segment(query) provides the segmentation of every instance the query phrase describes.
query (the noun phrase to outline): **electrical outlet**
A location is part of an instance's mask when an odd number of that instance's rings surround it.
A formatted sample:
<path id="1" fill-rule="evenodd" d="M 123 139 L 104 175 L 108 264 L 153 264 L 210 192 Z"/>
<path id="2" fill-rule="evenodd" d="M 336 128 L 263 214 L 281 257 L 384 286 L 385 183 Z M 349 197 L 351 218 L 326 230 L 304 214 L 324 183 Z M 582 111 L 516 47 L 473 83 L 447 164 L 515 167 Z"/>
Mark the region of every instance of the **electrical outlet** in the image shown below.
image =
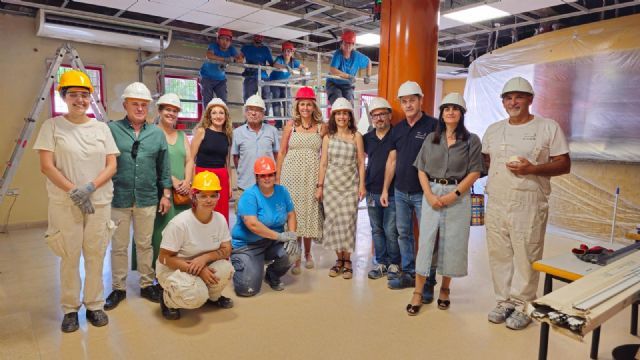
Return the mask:
<path id="1" fill-rule="evenodd" d="M 15 189 L 9 189 L 6 194 L 6 196 L 18 196 L 19 194 L 19 189 L 17 188 L 13 188 Z"/>

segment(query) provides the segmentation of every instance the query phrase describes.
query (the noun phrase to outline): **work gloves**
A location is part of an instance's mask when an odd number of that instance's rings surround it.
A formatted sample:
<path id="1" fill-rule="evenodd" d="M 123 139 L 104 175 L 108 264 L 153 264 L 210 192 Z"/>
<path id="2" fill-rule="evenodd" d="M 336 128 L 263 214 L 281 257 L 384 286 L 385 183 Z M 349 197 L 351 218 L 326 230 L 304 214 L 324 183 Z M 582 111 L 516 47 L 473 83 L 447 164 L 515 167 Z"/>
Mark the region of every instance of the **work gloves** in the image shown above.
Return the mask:
<path id="1" fill-rule="evenodd" d="M 232 57 L 226 57 L 225 56 L 224 61 L 226 64 L 230 64 L 235 62 L 235 59 Z"/>
<path id="2" fill-rule="evenodd" d="M 294 232 L 287 231 L 287 232 L 278 233 L 277 240 L 286 243 L 295 240 L 297 240 L 297 234 Z"/>
<path id="3" fill-rule="evenodd" d="M 356 77 L 352 75 L 351 76 L 350 74 L 348 79 L 351 84 L 355 84 L 356 82 Z"/>
<path id="4" fill-rule="evenodd" d="M 371 80 L 369 75 L 365 75 L 363 80 L 364 82 L 364 84 L 368 84 L 372 81 Z"/>
<path id="5" fill-rule="evenodd" d="M 301 250 L 299 242 L 297 240 L 297 234 L 294 232 L 283 232 L 278 234 L 277 240 L 283 242 L 284 242 L 284 247 L 285 251 L 294 262 L 299 258 L 300 258 Z"/>
<path id="6" fill-rule="evenodd" d="M 91 194 L 96 190 L 95 185 L 91 182 L 69 191 L 69 195 L 74 204 L 79 207 L 83 214 L 93 214 L 95 211 L 90 199 Z"/>

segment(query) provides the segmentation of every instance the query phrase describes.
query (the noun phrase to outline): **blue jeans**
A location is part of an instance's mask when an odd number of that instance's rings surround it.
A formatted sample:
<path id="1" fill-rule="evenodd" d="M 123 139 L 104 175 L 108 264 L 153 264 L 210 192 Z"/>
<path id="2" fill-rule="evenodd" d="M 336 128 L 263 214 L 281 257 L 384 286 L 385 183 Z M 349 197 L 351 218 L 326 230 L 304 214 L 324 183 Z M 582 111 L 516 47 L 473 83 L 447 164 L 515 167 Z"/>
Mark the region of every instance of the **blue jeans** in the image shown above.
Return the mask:
<path id="1" fill-rule="evenodd" d="M 354 91 L 355 87 L 350 84 L 338 84 L 331 82 L 327 82 L 326 86 L 326 90 L 327 94 L 330 104 L 333 104 L 338 97 L 343 97 L 352 102 L 354 99 Z"/>
<path id="2" fill-rule="evenodd" d="M 203 106 L 203 112 L 206 108 L 208 103 L 215 97 L 222 99 L 226 104 L 227 100 L 227 80 L 214 80 L 205 78 L 201 78 L 201 82 L 200 82 L 202 98 Z"/>
<path id="3" fill-rule="evenodd" d="M 272 102 L 273 112 L 274 116 L 279 117 L 286 116 L 290 116 L 290 109 L 293 103 L 284 101 L 282 102 Z M 277 86 L 270 86 L 271 90 L 271 95 L 272 99 L 284 99 L 288 97 L 290 98 L 290 89 L 288 88 Z M 284 106 L 284 116 L 281 110 Z"/>
<path id="4" fill-rule="evenodd" d="M 390 196 L 388 201 L 390 206 L 384 208 L 380 203 L 380 194 L 367 193 L 367 201 L 368 211 L 374 245 L 376 262 L 384 265 L 388 267 L 391 263 L 399 265 L 401 261 L 400 251 L 398 243 L 398 232 L 396 226 L 396 211 L 394 197 Z"/>
<path id="5" fill-rule="evenodd" d="M 237 295 L 247 297 L 253 296 L 259 293 L 261 288 L 263 277 L 271 284 L 278 284 L 282 276 L 288 271 L 291 266 L 287 253 L 285 252 L 283 243 L 267 239 L 261 240 L 233 250 L 231 256 L 231 261 L 235 271 L 233 278 L 234 288 Z M 274 261 L 266 269 L 266 277 L 265 274 L 265 262 Z"/>
<path id="6" fill-rule="evenodd" d="M 247 99 L 253 95 L 257 94 L 258 90 L 258 83 L 257 74 L 252 76 L 244 77 L 243 84 L 243 100 L 245 103 Z M 271 97 L 270 86 L 262 86 L 261 95 L 262 99 L 266 100 Z M 266 104 L 267 110 L 269 109 L 269 104 Z M 269 111 L 264 111 L 267 116 Z"/>

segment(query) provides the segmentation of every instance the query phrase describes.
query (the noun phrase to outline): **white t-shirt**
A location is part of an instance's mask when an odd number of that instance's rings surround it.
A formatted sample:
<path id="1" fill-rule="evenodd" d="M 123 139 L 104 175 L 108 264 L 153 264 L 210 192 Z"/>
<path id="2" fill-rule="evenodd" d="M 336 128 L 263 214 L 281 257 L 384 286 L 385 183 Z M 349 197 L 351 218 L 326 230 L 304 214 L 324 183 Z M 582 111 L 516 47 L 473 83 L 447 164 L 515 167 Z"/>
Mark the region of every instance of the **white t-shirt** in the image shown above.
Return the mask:
<path id="1" fill-rule="evenodd" d="M 551 192 L 550 177 L 533 175 L 518 176 L 514 174 L 505 167 L 511 156 L 517 156 L 526 158 L 533 164 L 542 164 L 550 162 L 550 157 L 569 153 L 569 147 L 564 134 L 558 123 L 551 119 L 536 116 L 531 121 L 521 125 L 510 125 L 508 119 L 492 124 L 485 133 L 482 143 L 482 153 L 490 155 L 491 160 L 486 190 L 488 194 L 498 194 L 507 189 L 530 191 L 542 190 L 547 197 Z"/>
<path id="2" fill-rule="evenodd" d="M 94 180 L 105 167 L 107 154 L 119 155 L 120 153 L 116 145 L 111 132 L 106 124 L 95 119 L 82 124 L 75 124 L 67 120 L 62 115 L 44 121 L 33 147 L 36 150 L 44 150 L 53 152 L 54 164 L 67 179 L 79 187 Z M 94 205 L 102 205 L 109 204 L 113 197 L 113 185 L 111 179 L 98 189 L 91 195 L 91 200 Z M 47 179 L 46 184 L 50 202 L 65 203 L 71 201 L 67 193 Z"/>
<path id="3" fill-rule="evenodd" d="M 178 257 L 189 259 L 201 254 L 219 249 L 222 243 L 231 241 L 231 238 L 227 223 L 223 215 L 214 211 L 212 218 L 207 224 L 203 224 L 197 219 L 192 210 L 187 210 L 178 214 L 170 221 L 162 232 L 162 241 L 160 247 L 172 252 L 176 252 Z M 174 272 L 161 263 L 158 258 L 156 265 L 156 269 L 159 274 L 165 272 Z"/>

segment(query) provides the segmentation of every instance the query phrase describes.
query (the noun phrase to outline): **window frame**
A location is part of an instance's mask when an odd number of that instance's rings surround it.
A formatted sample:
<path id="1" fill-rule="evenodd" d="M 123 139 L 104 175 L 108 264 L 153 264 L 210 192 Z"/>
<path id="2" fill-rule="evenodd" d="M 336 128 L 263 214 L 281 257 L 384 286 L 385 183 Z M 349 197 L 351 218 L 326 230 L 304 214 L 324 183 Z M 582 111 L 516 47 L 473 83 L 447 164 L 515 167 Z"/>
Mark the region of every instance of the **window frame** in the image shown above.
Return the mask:
<path id="1" fill-rule="evenodd" d="M 104 82 L 104 66 L 100 65 L 85 65 L 85 70 L 91 70 L 98 71 L 99 77 L 100 98 L 96 99 L 102 106 L 106 113 L 106 109 L 105 105 L 106 101 L 106 96 Z M 55 105 L 56 90 L 58 81 L 57 77 L 53 83 L 50 90 L 50 105 L 51 113 L 52 117 L 60 116 L 66 114 L 63 112 L 57 112 Z M 62 63 L 58 69 L 63 68 L 73 69 L 72 65 L 68 63 Z M 91 118 L 96 118 L 95 114 L 87 112 L 87 116 Z M 47 63 L 50 68 L 52 60 L 48 60 Z M 103 114 L 106 121 L 107 114 Z M 90 107 L 91 111 L 94 110 Z"/>
<path id="2" fill-rule="evenodd" d="M 192 76 L 169 74 L 165 74 L 163 82 L 167 79 L 173 79 L 192 80 L 196 81 L 196 93 L 197 107 L 196 105 L 197 116 L 196 118 L 182 117 L 178 117 L 176 121 L 189 122 L 199 122 L 201 118 L 203 110 L 202 107 L 202 97 L 200 83 L 200 78 L 197 76 Z M 162 83 L 165 95 L 168 92 L 165 83 Z"/>

